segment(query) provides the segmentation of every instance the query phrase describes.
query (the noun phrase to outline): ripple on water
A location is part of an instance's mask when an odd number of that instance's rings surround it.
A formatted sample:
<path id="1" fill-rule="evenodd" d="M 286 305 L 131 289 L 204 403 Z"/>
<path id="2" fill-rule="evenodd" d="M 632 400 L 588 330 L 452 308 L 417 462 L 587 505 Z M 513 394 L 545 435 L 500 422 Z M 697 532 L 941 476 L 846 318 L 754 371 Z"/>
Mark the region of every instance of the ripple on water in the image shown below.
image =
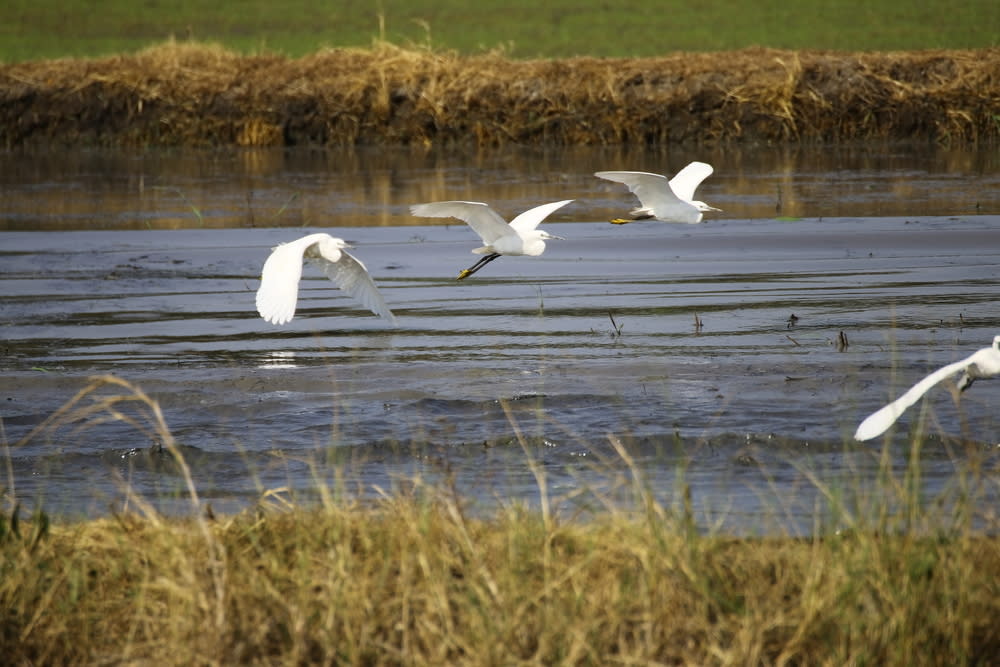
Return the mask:
<path id="1" fill-rule="evenodd" d="M 542 258 L 502 258 L 463 284 L 453 280 L 472 242 L 467 228 L 415 227 L 406 231 L 421 240 L 401 242 L 398 227 L 339 229 L 354 241 L 400 320 L 398 329 L 385 325 L 310 272 L 303 279 L 301 309 L 290 326 L 265 325 L 253 311 L 253 291 L 265 251 L 290 233 L 271 229 L 49 234 L 0 233 L 4 319 L 3 425 L 18 494 L 73 512 L 85 497 L 99 513 L 126 488 L 166 494 L 165 504 L 183 505 L 183 483 L 149 438 L 119 421 L 48 433 L 26 445 L 14 444 L 82 388 L 90 375 L 113 372 L 135 383 L 156 399 L 206 495 L 239 507 L 267 488 L 288 487 L 306 495 L 318 480 L 344 479 L 360 490 L 401 484 L 408 476 L 449 479 L 483 501 L 537 498 L 538 480 L 529 461 L 539 462 L 557 493 L 598 507 L 604 489 L 620 489 L 637 469 L 667 502 L 677 495 L 683 478 L 699 511 L 738 524 L 763 515 L 771 498 L 795 499 L 787 513 L 805 520 L 815 501 L 816 480 L 861 484 L 877 477 L 877 449 L 848 441 L 858 421 L 928 371 L 985 345 L 1000 329 L 993 307 L 1000 284 L 1000 217 L 955 217 L 716 220 L 693 229 L 649 223 L 616 228 L 601 222 L 553 222 L 564 242 L 552 243 Z M 906 465 L 905 433 L 919 424 L 944 437 L 926 441 L 924 482 L 931 496 L 949 485 L 958 461 L 994 455 L 982 445 L 998 440 L 994 406 L 1000 383 L 982 382 L 955 405 L 945 390 L 931 392 L 922 418 L 919 406 L 905 416 L 891 445 L 894 467 Z M 612 444 L 621 441 L 638 468 L 629 468 Z M 954 444 L 959 433 L 981 446 L 972 450 Z"/>

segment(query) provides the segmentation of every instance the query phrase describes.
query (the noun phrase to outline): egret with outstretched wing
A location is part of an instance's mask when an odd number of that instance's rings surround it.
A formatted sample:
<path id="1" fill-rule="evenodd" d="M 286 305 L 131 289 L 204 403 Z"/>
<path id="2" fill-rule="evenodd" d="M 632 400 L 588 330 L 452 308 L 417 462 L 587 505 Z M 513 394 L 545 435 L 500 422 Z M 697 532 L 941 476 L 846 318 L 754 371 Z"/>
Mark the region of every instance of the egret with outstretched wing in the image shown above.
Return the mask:
<path id="1" fill-rule="evenodd" d="M 537 228 L 540 223 L 553 212 L 574 200 L 564 200 L 545 204 L 532 208 L 515 217 L 509 224 L 487 204 L 480 202 L 458 201 L 445 201 L 413 205 L 410 209 L 413 215 L 423 217 L 454 217 L 467 223 L 480 237 L 485 245 L 471 251 L 475 254 L 485 255 L 472 266 L 460 272 L 457 279 L 461 280 L 473 274 L 487 264 L 503 255 L 520 256 L 539 256 L 545 251 L 545 240 L 562 239 Z"/>
<path id="2" fill-rule="evenodd" d="M 385 302 L 364 264 L 343 249 L 350 246 L 341 239 L 325 233 L 315 233 L 275 247 L 263 266 L 260 285 L 256 295 L 257 310 L 263 319 L 277 325 L 289 322 L 295 314 L 304 260 L 308 260 L 318 265 L 335 284 L 377 315 L 395 323 L 395 318 Z"/>
<path id="3" fill-rule="evenodd" d="M 706 163 L 696 161 L 689 164 L 668 181 L 663 175 L 644 172 L 622 171 L 603 171 L 594 173 L 597 177 L 626 185 L 639 199 L 641 206 L 630 211 L 627 218 L 617 218 L 610 221 L 615 224 L 625 224 L 634 220 L 655 219 L 665 222 L 696 224 L 703 221 L 703 212 L 721 210 L 694 199 L 694 193 L 703 180 L 713 173 L 713 167 Z"/>
<path id="4" fill-rule="evenodd" d="M 956 385 L 960 392 L 969 388 L 975 380 L 989 378 L 1000 374 L 1000 335 L 994 337 L 992 346 L 981 349 L 964 359 L 947 365 L 930 374 L 912 387 L 900 397 L 869 416 L 859 425 L 854 436 L 859 441 L 869 440 L 882 434 L 901 416 L 903 412 L 917 401 L 930 389 L 943 380 L 959 372 L 964 372 Z"/>

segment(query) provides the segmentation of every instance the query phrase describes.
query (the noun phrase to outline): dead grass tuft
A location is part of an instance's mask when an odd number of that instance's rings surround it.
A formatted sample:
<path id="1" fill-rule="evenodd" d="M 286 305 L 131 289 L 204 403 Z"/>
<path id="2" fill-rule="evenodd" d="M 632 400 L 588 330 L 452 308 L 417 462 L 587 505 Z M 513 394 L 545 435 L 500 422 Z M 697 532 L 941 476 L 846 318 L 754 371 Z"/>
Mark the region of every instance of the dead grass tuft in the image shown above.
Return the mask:
<path id="1" fill-rule="evenodd" d="M 168 519 L 136 498 L 142 514 L 124 513 L 88 522 L 52 524 L 41 511 L 25 521 L 16 507 L 0 516 L 0 653 L 8 664 L 514 664 L 980 664 L 1000 655 L 1000 630 L 995 622 L 1000 606 L 1000 539 L 971 528 L 977 494 L 961 484 L 948 519 L 933 515 L 919 499 L 919 448 L 915 447 L 909 470 L 897 480 L 886 457 L 885 495 L 865 512 L 846 517 L 847 532 L 821 531 L 810 539 L 740 539 L 703 535 L 694 527 L 688 506 L 674 511 L 658 504 L 624 445 L 613 437 L 611 444 L 629 471 L 631 498 L 623 511 L 604 496 L 605 510 L 588 521 L 565 519 L 547 496 L 544 471 L 525 453 L 539 483 L 541 512 L 510 504 L 489 517 L 473 516 L 451 487 L 426 487 L 416 479 L 407 491 L 362 504 L 342 492 L 321 492 L 319 506 L 298 507 L 279 491 L 265 492 L 257 506 L 235 517 L 217 517 L 200 505 L 182 453 L 173 440 L 156 401 L 134 385 L 113 376 L 99 376 L 16 446 L 113 419 L 133 426 L 171 454 L 188 483 L 193 517 Z M 837 514 L 844 514 L 845 500 L 836 490 L 819 487 Z"/>
<path id="2" fill-rule="evenodd" d="M 279 511 L 265 508 L 209 524 L 212 542 L 221 550 L 226 594 L 219 600 L 212 551 L 194 520 L 155 521 L 127 515 L 75 525 L 57 525 L 37 539 L 38 521 L 11 531 L 6 520 L 0 526 L 0 608 L 5 609 L 0 649 L 12 665 L 137 661 L 161 664 L 283 664 L 324 663 L 375 664 L 622 663 L 745 664 L 958 664 L 990 661 L 1000 647 L 1000 632 L 995 628 L 1000 552 L 996 538 L 921 539 L 864 534 L 816 540 L 697 538 L 671 521 L 611 514 L 592 523 L 545 523 L 539 514 L 511 507 L 488 520 L 467 518 L 453 500 L 391 496 L 372 509 L 344 502 L 314 510 Z"/>
<path id="3" fill-rule="evenodd" d="M 295 60 L 275 55 L 238 55 L 216 46 L 171 41 L 133 55 L 91 60 L 60 60 L 0 65 L 0 143 L 8 147 L 42 143 L 128 145 L 347 145 L 369 143 L 500 145 L 506 143 L 603 144 L 622 143 L 819 142 L 914 139 L 950 143 L 996 143 L 1000 136 L 1000 49 L 871 53 L 788 51 L 758 48 L 718 53 L 683 53 L 644 59 L 513 60 L 498 52 L 464 56 L 453 52 L 401 48 L 381 42 L 368 49 L 327 49 Z"/>

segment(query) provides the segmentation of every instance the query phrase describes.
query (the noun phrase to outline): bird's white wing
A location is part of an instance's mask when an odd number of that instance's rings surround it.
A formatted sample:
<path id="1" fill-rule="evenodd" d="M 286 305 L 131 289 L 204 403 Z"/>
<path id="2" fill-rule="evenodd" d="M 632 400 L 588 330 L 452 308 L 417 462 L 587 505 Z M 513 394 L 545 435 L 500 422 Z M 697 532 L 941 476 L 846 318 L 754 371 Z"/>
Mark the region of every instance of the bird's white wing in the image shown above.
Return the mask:
<path id="1" fill-rule="evenodd" d="M 302 272 L 303 256 L 306 249 L 315 242 L 314 235 L 310 235 L 289 243 L 277 246 L 265 262 L 261 274 L 261 283 L 256 294 L 256 307 L 263 320 L 279 325 L 292 320 L 296 309 L 299 284 Z"/>
<path id="2" fill-rule="evenodd" d="M 311 261 L 319 265 L 327 276 L 342 290 L 347 293 L 375 314 L 396 325 L 396 319 L 384 300 L 374 281 L 361 261 L 345 251 L 341 250 L 339 260 L 331 263 L 327 258 L 317 255 L 310 257 Z"/>
<path id="3" fill-rule="evenodd" d="M 454 217 L 467 223 L 481 238 L 485 244 L 490 245 L 500 238 L 513 233 L 510 227 L 504 219 L 485 203 L 462 201 L 443 201 L 414 205 L 410 207 L 411 214 L 422 217 Z"/>
<path id="4" fill-rule="evenodd" d="M 520 234 L 526 232 L 534 230 L 542 221 L 556 210 L 574 201 L 572 199 L 544 204 L 527 210 L 515 217 L 508 225 Z"/>
<path id="5" fill-rule="evenodd" d="M 869 416 L 859 425 L 854 436 L 856 440 L 863 441 L 872 439 L 882 434 L 901 416 L 904 411 L 915 403 L 931 388 L 946 378 L 967 368 L 973 359 L 974 355 L 945 366 L 930 374 L 914 385 L 906 392 L 898 398 Z"/>
<path id="6" fill-rule="evenodd" d="M 595 176 L 608 180 L 625 184 L 638 198 L 644 208 L 652 209 L 656 218 L 661 220 L 683 222 L 697 222 L 701 220 L 701 215 L 694 206 L 680 199 L 671 188 L 667 179 L 661 175 L 644 172 L 596 172 Z"/>
<path id="7" fill-rule="evenodd" d="M 706 178 L 712 174 L 714 170 L 712 166 L 706 163 L 696 161 L 690 163 L 675 175 L 669 182 L 670 187 L 676 196 L 681 199 L 687 201 L 692 201 L 697 188 Z"/>

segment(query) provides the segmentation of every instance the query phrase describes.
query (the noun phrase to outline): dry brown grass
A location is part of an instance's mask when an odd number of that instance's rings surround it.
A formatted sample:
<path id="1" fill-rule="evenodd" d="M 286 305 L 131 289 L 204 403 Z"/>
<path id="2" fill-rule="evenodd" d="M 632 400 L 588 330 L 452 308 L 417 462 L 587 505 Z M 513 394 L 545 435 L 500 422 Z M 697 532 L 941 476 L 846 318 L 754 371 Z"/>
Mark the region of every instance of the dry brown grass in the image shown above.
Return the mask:
<path id="1" fill-rule="evenodd" d="M 685 53 L 646 59 L 513 60 L 499 53 L 468 56 L 381 44 L 369 49 L 324 50 L 297 60 L 275 55 L 242 56 L 211 45 L 169 42 L 136 54 L 96 60 L 62 60 L 0 65 L 0 143 L 9 147 L 41 143 L 125 145 L 342 145 L 362 143 L 479 144 L 546 142 L 559 144 L 686 143 L 882 140 L 912 139 L 956 143 L 996 143 L 1000 136 L 1000 49 L 882 53 L 846 53 L 757 49 L 712 53 Z"/>
<path id="2" fill-rule="evenodd" d="M 995 538 L 964 537 L 941 540 L 859 534 L 822 540 L 741 540 L 698 537 L 667 516 L 611 514 L 592 523 L 546 522 L 537 514 L 511 508 L 487 520 L 466 518 L 459 502 L 442 495 L 433 498 L 393 497 L 372 508 L 342 502 L 313 510 L 278 511 L 273 507 L 210 523 L 210 541 L 195 522 L 124 516 L 43 530 L 41 522 L 5 530 L 0 543 L 0 608 L 4 609 L 0 645 L 6 664 L 66 664 L 136 662 L 151 664 L 555 664 L 958 664 L 988 662 L 1000 654 L 1000 631 L 997 626 L 1000 545 Z"/>
<path id="3" fill-rule="evenodd" d="M 290 502 L 282 491 L 265 492 L 256 507 L 234 517 L 217 517 L 202 503 L 185 472 L 193 517 L 167 519 L 137 497 L 134 511 L 88 522 L 51 524 L 42 513 L 23 521 L 16 508 L 0 515 L 0 651 L 4 664 L 390 664 L 431 665 L 556 664 L 987 664 L 1000 655 L 1000 540 L 972 529 L 976 498 L 962 485 L 947 518 L 928 511 L 907 482 L 920 475 L 916 448 L 908 478 L 896 479 L 887 467 L 886 499 L 869 510 L 873 518 L 847 517 L 845 534 L 819 530 L 811 539 L 737 539 L 700 534 L 686 508 L 670 510 L 657 503 L 621 442 L 611 441 L 630 470 L 632 498 L 623 509 L 604 496 L 605 510 L 585 521 L 564 517 L 546 499 L 544 472 L 528 460 L 538 477 L 542 511 L 506 505 L 487 518 L 470 515 L 465 501 L 446 485 L 428 488 L 415 479 L 408 490 L 363 503 L 336 489 L 319 489 L 320 502 L 306 509 Z M 181 472 L 187 468 L 155 400 L 127 381 L 104 375 L 91 382 L 25 440 L 43 438 L 110 419 L 132 424 L 173 455 Z M 843 507 L 834 490 L 822 488 L 831 505 Z"/>

